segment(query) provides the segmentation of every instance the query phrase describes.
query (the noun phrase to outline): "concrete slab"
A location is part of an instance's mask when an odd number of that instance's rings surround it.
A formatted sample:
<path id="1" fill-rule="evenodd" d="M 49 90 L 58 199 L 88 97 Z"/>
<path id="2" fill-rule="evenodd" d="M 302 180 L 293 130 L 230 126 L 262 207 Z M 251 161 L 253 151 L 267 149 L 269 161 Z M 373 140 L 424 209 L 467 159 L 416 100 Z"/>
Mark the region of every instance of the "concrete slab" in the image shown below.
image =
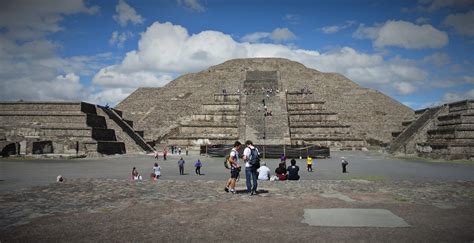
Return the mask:
<path id="1" fill-rule="evenodd" d="M 304 218 L 302 222 L 312 226 L 335 227 L 411 227 L 405 221 L 388 210 L 384 209 L 363 209 L 341 208 L 334 208 L 330 209 L 304 209 Z"/>

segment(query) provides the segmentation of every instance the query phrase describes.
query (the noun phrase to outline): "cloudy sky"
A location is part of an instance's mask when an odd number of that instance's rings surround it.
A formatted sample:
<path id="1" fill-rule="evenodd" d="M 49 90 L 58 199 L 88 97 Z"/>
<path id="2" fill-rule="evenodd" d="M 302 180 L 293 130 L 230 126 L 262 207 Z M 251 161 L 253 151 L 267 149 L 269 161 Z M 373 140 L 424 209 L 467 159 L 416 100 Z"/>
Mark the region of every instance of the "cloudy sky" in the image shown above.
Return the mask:
<path id="1" fill-rule="evenodd" d="M 320 71 L 341 73 L 362 86 L 377 89 L 416 110 L 436 104 L 474 97 L 474 0 L 365 1 L 255 0 L 228 1 L 216 0 L 112 0 L 108 1 L 82 0 L 1 0 L 0 5 L 0 100 L 83 100 L 101 104 L 116 104 L 138 87 L 160 87 L 182 74 L 201 70 L 233 58 L 258 57 L 281 57 L 293 60 Z"/>

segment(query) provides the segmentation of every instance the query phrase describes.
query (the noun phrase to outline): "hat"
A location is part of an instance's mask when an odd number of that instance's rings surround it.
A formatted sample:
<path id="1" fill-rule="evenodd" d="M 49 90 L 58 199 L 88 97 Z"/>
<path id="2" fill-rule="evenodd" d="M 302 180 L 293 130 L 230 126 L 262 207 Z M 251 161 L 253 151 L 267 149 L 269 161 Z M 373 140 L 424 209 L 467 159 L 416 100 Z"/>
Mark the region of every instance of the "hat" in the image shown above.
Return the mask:
<path id="1" fill-rule="evenodd" d="M 262 160 L 261 165 L 265 165 L 267 164 L 263 161 Z"/>

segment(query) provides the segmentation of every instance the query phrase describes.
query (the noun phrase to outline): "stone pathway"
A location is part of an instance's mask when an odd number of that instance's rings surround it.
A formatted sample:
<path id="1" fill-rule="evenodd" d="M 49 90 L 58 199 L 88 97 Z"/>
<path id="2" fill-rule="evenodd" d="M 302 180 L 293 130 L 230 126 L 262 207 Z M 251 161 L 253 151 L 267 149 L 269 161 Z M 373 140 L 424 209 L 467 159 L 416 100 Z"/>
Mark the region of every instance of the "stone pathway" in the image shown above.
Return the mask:
<path id="1" fill-rule="evenodd" d="M 4 229 L 26 224 L 37 218 L 59 214 L 106 212 L 113 210 L 122 209 L 137 203 L 146 204 L 152 204 L 159 201 L 198 204 L 209 204 L 234 200 L 253 200 L 245 193 L 233 195 L 223 191 L 224 181 L 206 180 L 188 181 L 160 180 L 156 182 L 146 181 L 138 182 L 114 179 L 78 179 L 18 191 L 0 194 L 0 228 Z M 294 182 L 259 182 L 259 188 L 264 192 L 256 196 L 260 198 L 291 199 L 298 199 L 310 196 L 338 199 L 350 203 L 375 203 L 380 202 L 431 205 L 441 208 L 455 208 L 461 206 L 472 206 L 474 202 L 474 182 L 424 182 L 394 181 L 390 182 L 378 181 L 374 182 L 362 180 L 307 180 Z M 238 184 L 238 190 L 243 191 L 245 187 L 242 179 Z"/>

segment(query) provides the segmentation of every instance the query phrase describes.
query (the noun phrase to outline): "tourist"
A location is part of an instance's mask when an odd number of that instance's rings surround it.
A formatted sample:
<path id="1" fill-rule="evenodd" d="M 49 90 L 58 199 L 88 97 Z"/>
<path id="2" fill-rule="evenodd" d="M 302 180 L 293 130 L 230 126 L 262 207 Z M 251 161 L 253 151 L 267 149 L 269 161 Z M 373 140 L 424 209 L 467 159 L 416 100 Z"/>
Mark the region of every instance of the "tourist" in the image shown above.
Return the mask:
<path id="1" fill-rule="evenodd" d="M 267 167 L 265 162 L 262 162 L 261 165 L 261 167 L 257 169 L 258 175 L 258 180 L 269 180 L 270 178 L 270 169 Z"/>
<path id="2" fill-rule="evenodd" d="M 142 180 L 141 174 L 140 176 L 138 172 L 138 170 L 137 172 L 136 167 L 133 167 L 131 175 L 132 180 Z"/>
<path id="3" fill-rule="evenodd" d="M 155 150 L 154 153 L 154 157 L 157 161 L 159 158 L 159 156 L 158 151 Z"/>
<path id="4" fill-rule="evenodd" d="M 284 161 L 283 160 L 275 170 L 275 173 L 278 178 L 278 180 L 283 181 L 287 179 L 287 175 L 286 162 Z"/>
<path id="5" fill-rule="evenodd" d="M 285 154 L 281 154 L 280 159 L 280 161 L 286 163 L 286 162 L 287 156 L 286 158 Z M 286 169 L 286 165 L 285 163 L 285 167 Z"/>
<path id="6" fill-rule="evenodd" d="M 161 176 L 161 167 L 157 164 L 159 163 L 155 163 L 153 169 L 153 173 L 151 175 L 152 179 L 155 181 Z"/>
<path id="7" fill-rule="evenodd" d="M 347 172 L 346 168 L 349 163 L 348 162 L 345 158 L 346 157 L 341 157 L 342 173 L 347 173 Z"/>
<path id="8" fill-rule="evenodd" d="M 186 156 L 188 156 L 188 147 L 186 147 L 185 152 L 186 152 Z"/>
<path id="9" fill-rule="evenodd" d="M 229 161 L 231 165 L 231 176 L 226 185 L 225 190 L 227 192 L 235 193 L 235 186 L 237 178 L 239 178 L 241 167 L 239 163 L 239 150 L 241 146 L 241 143 L 237 140 L 234 144 L 229 156 Z"/>
<path id="10" fill-rule="evenodd" d="M 296 164 L 296 160 L 294 159 L 292 159 L 290 163 L 292 164 L 287 168 L 288 174 L 288 180 L 299 180 L 300 178 L 300 176 L 298 174 L 299 168 Z"/>
<path id="11" fill-rule="evenodd" d="M 181 147 L 178 147 L 178 154 L 181 155 Z"/>
<path id="12" fill-rule="evenodd" d="M 259 162 L 259 157 L 260 155 L 258 149 L 253 146 L 253 142 L 251 140 L 247 140 L 246 143 L 246 147 L 243 153 L 243 157 L 246 163 L 245 166 L 247 192 L 251 195 L 253 195 L 257 194 L 257 170 L 259 166 L 258 164 Z"/>
<path id="13" fill-rule="evenodd" d="M 167 148 L 165 147 L 163 151 L 163 159 L 166 160 L 167 160 Z"/>
<path id="14" fill-rule="evenodd" d="M 62 183 L 60 182 L 64 182 L 64 177 L 63 179 L 62 175 L 58 175 L 56 181 Z"/>
<path id="15" fill-rule="evenodd" d="M 312 168 L 313 160 L 311 156 L 309 155 L 307 155 L 307 170 L 308 172 L 312 172 Z"/>
<path id="16" fill-rule="evenodd" d="M 179 171 L 180 175 L 184 175 L 184 170 L 185 160 L 181 157 L 179 161 L 178 160 Z"/>
<path id="17" fill-rule="evenodd" d="M 202 163 L 199 158 L 195 163 L 194 166 L 196 167 L 195 170 L 195 171 L 197 175 L 201 175 L 201 174 L 200 170 L 202 166 Z"/>

